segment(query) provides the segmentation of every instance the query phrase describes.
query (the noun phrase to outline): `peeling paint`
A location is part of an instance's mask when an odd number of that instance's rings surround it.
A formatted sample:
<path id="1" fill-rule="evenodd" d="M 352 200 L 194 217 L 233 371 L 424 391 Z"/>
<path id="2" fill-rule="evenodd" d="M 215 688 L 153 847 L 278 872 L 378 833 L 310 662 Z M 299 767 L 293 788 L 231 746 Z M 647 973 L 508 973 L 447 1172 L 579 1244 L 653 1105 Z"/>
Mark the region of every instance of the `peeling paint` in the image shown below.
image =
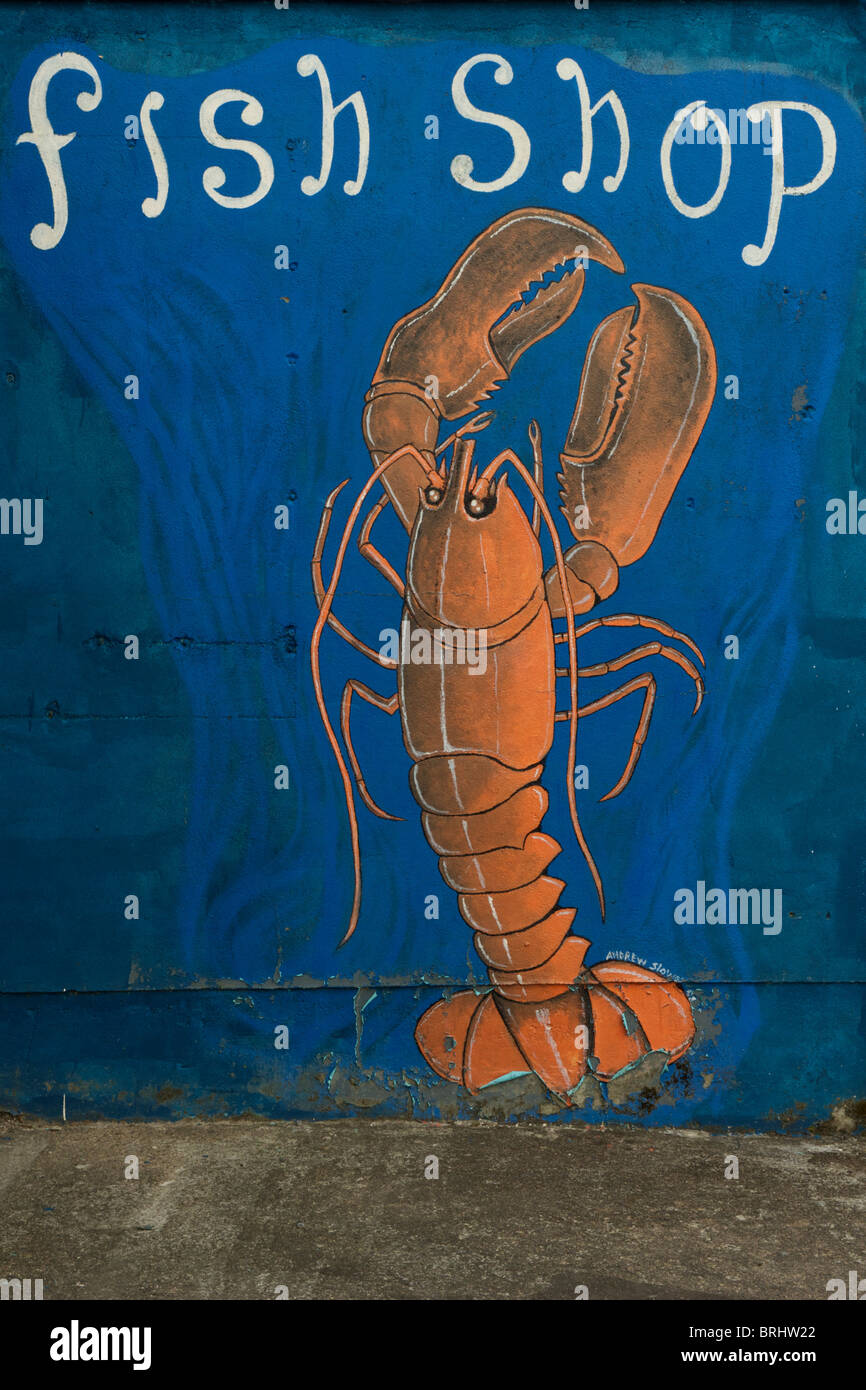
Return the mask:
<path id="1" fill-rule="evenodd" d="M 355 1024 L 356 1028 L 355 1037 L 355 1059 L 357 1066 L 361 1067 L 361 1044 L 363 1028 L 363 1012 L 376 997 L 376 990 L 363 987 L 358 989 L 354 997 Z"/>

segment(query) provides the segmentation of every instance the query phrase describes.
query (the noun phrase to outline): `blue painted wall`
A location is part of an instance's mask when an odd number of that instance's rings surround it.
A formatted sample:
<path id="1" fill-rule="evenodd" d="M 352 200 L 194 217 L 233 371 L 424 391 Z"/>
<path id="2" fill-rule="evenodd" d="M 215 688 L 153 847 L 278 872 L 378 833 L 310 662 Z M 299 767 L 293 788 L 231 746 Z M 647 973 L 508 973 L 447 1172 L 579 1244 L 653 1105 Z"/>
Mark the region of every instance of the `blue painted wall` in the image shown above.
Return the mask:
<path id="1" fill-rule="evenodd" d="M 4 496 L 45 498 L 43 544 L 0 536 L 4 864 L 0 880 L 0 1106 L 69 1116 L 202 1113 L 565 1115 L 542 1094 L 499 1088 L 476 1100 L 431 1076 L 411 1037 L 419 1014 L 447 988 L 486 978 L 422 834 L 397 721 L 361 708 L 355 728 L 376 797 L 405 822 L 361 821 L 365 901 L 355 938 L 337 955 L 352 896 L 348 833 L 338 780 L 313 706 L 307 646 L 315 617 L 308 563 L 324 497 L 346 475 L 358 488 L 370 470 L 359 427 L 362 399 L 393 320 L 431 295 L 466 244 L 488 223 L 518 205 L 573 211 L 609 236 L 627 265 L 625 279 L 593 266 L 574 318 L 523 358 L 499 396 L 484 452 L 523 446 L 528 419 L 539 417 L 552 461 L 565 438 L 589 336 L 603 316 L 630 301 L 631 280 L 672 287 L 698 307 L 715 340 L 721 385 L 703 436 L 647 557 L 624 572 L 608 611 L 649 611 L 693 636 L 708 656 L 708 701 L 693 721 L 689 682 L 665 666 L 650 737 L 631 787 L 613 804 L 595 802 L 620 771 L 637 712 L 623 704 L 581 727 L 581 760 L 592 768 L 581 816 L 604 877 L 610 909 L 602 924 L 587 871 L 570 835 L 563 786 L 565 729 L 548 759 L 549 829 L 566 848 L 556 864 L 596 959 L 627 950 L 686 981 L 700 1025 L 696 1046 L 652 1095 L 600 1097 L 577 1118 L 637 1118 L 646 1123 L 813 1125 L 864 1094 L 864 537 L 827 534 L 826 501 L 861 486 L 857 300 L 864 172 L 861 12 L 854 6 L 605 6 L 578 13 L 566 5 L 485 7 L 151 6 L 135 12 L 109 6 L 3 9 L 0 201 Z M 723 111 L 771 98 L 815 104 L 831 118 L 839 145 L 833 177 L 811 197 L 785 198 L 776 243 L 764 266 L 745 265 L 741 248 L 764 237 L 772 165 L 760 146 L 735 146 L 729 188 L 715 214 L 684 219 L 662 188 L 658 146 L 674 111 L 699 97 Z M 66 48 L 90 58 L 104 86 L 95 112 L 74 105 L 89 81 L 78 72 L 55 78 L 49 108 L 56 130 L 79 132 L 63 151 L 70 224 L 56 249 L 37 251 L 29 232 L 52 208 L 45 173 L 28 131 L 28 87 L 41 60 Z M 454 155 L 472 152 L 478 178 L 496 178 L 512 154 L 504 132 L 460 119 L 449 97 L 453 72 L 476 52 L 499 52 L 514 68 L 511 85 L 495 86 L 488 65 L 469 88 L 478 104 L 521 121 L 532 138 L 531 164 L 519 182 L 493 195 L 459 189 L 449 171 Z M 274 189 L 253 208 L 221 209 L 201 188 L 204 168 L 225 164 L 228 192 L 249 191 L 257 178 L 249 158 L 209 148 L 197 128 L 201 100 L 222 86 L 260 99 L 265 118 L 251 130 L 227 107 L 220 128 L 263 145 L 275 161 Z M 361 193 L 344 195 L 357 158 L 351 113 L 340 117 L 332 178 L 321 194 L 303 196 L 300 179 L 320 171 L 319 83 L 295 70 L 309 51 L 325 63 L 336 101 L 360 89 L 371 119 L 371 162 Z M 610 115 L 597 119 L 592 173 L 579 196 L 564 191 L 561 175 L 580 164 L 577 92 L 554 72 L 560 57 L 578 58 L 595 100 L 613 86 L 628 112 L 632 152 L 621 188 L 603 189 L 619 153 Z M 672 895 L 696 884 L 782 889 L 784 928 L 677 925 Z M 393 591 L 358 560 L 346 573 L 340 616 L 371 640 L 400 621 Z M 126 142 L 123 124 L 153 88 L 166 98 L 155 120 L 171 174 L 165 213 L 149 221 L 139 207 L 156 189 L 144 141 Z M 697 147 L 676 152 L 679 195 L 695 205 L 712 194 L 719 154 Z M 814 123 L 794 118 L 786 180 L 805 183 L 821 161 Z M 364 662 L 334 639 L 323 650 L 331 707 L 349 674 L 371 679 Z M 627 645 L 615 631 L 588 637 L 580 657 L 602 662 Z M 379 544 L 391 556 L 406 553 L 399 526 L 384 517 Z M 290 531 L 274 529 L 274 506 L 291 502 Z M 440 894 L 440 920 L 424 920 L 424 898 Z M 274 269 L 274 246 L 289 245 L 291 269 Z M 140 920 L 124 920 L 125 895 L 140 897 Z M 124 659 L 124 636 L 139 635 L 140 660 Z M 290 767 L 290 789 L 274 789 L 274 765 Z M 740 637 L 739 661 L 723 659 L 729 633 Z M 726 401 L 721 382 L 737 375 L 740 399 Z M 439 140 L 423 138 L 427 115 L 439 116 Z M 128 373 L 140 378 L 139 400 L 123 396 Z M 289 1050 L 274 1049 L 277 1025 L 289 1026 Z"/>

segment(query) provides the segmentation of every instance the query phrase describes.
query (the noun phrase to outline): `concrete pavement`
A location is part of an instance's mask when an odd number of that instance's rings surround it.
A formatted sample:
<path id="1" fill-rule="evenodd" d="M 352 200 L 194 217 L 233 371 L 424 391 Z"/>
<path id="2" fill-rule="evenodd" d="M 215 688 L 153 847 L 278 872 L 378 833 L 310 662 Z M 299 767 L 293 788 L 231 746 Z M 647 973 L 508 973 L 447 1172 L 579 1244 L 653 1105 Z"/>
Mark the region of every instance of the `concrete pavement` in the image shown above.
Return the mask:
<path id="1" fill-rule="evenodd" d="M 44 1299 L 393 1299 L 572 1300 L 584 1289 L 589 1299 L 826 1299 L 828 1280 L 866 1273 L 866 1140 L 855 1137 L 787 1137 L 562 1125 L 511 1125 L 348 1120 L 310 1123 L 245 1120 L 51 1125 L 6 1117 L 0 1123 L 0 1278 L 43 1278 Z"/>

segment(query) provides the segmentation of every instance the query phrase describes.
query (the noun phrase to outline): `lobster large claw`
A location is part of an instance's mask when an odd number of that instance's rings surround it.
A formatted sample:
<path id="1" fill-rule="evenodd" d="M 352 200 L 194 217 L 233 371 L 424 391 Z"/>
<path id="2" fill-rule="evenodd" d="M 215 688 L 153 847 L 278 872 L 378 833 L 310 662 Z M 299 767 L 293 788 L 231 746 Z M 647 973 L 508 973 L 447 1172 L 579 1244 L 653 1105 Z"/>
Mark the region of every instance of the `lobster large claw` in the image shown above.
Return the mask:
<path id="1" fill-rule="evenodd" d="M 466 249 L 433 297 L 396 323 L 387 340 L 366 399 L 362 426 L 374 466 L 403 446 L 411 443 L 433 469 L 440 419 L 456 420 L 472 411 L 505 381 L 522 352 L 563 324 L 577 305 L 583 288 L 585 261 L 594 260 L 621 274 L 625 268 L 613 247 L 600 233 L 580 219 L 566 213 L 526 207 L 507 214 L 482 232 Z M 403 524 L 410 531 L 418 509 L 418 491 L 429 481 L 421 465 L 409 455 L 392 468 L 382 481 Z M 528 302 L 525 297 L 551 272 L 569 272 L 544 284 Z"/>
<path id="2" fill-rule="evenodd" d="M 617 310 L 598 326 L 587 351 L 575 411 L 560 460 L 561 508 L 578 542 L 564 557 L 576 582 L 571 589 L 575 611 L 584 611 L 616 588 L 618 567 L 633 563 L 647 551 L 705 424 L 716 386 L 716 357 L 710 333 L 695 307 L 674 291 L 645 284 L 634 284 L 638 305 Z M 555 616 L 564 612 L 556 574 L 548 577 L 548 596 Z"/>

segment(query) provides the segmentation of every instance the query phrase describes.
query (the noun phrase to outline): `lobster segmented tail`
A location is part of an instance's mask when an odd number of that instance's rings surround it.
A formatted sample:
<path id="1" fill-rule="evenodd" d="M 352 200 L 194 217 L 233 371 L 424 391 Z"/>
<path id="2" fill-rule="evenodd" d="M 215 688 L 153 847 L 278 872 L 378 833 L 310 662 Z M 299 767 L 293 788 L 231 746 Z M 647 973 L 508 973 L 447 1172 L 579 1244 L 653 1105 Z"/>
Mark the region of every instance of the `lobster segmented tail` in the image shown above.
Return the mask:
<path id="1" fill-rule="evenodd" d="M 458 893 L 460 914 L 474 930 L 476 950 L 489 969 L 490 981 L 505 998 L 541 1000 L 555 996 L 561 981 L 572 982 L 576 973 L 572 966 L 578 938 L 567 938 L 577 909 L 557 906 L 564 882 L 544 872 L 562 848 L 554 838 L 539 829 L 548 804 L 548 794 L 538 782 L 542 764 L 524 771 L 511 769 L 477 754 L 428 759 L 413 770 L 413 791 L 425 810 L 422 819 L 427 840 L 440 857 L 440 870 L 446 882 Z"/>
<path id="2" fill-rule="evenodd" d="M 433 1070 L 474 1090 L 513 1074 L 534 1071 L 551 1091 L 566 1092 L 578 1083 L 586 1067 L 586 1010 L 584 1000 L 569 988 L 581 971 L 588 941 L 569 934 L 576 910 L 557 905 L 565 882 L 544 872 L 561 850 L 557 841 L 539 829 L 547 808 L 548 794 L 538 783 L 542 764 L 518 771 L 480 754 L 432 757 L 415 765 L 412 775 L 413 791 L 422 808 L 425 837 L 439 855 L 442 878 L 459 893 L 459 912 L 474 930 L 476 951 L 487 966 L 494 993 L 480 997 L 472 991 L 438 1003 L 422 1017 L 415 1038 Z"/>

